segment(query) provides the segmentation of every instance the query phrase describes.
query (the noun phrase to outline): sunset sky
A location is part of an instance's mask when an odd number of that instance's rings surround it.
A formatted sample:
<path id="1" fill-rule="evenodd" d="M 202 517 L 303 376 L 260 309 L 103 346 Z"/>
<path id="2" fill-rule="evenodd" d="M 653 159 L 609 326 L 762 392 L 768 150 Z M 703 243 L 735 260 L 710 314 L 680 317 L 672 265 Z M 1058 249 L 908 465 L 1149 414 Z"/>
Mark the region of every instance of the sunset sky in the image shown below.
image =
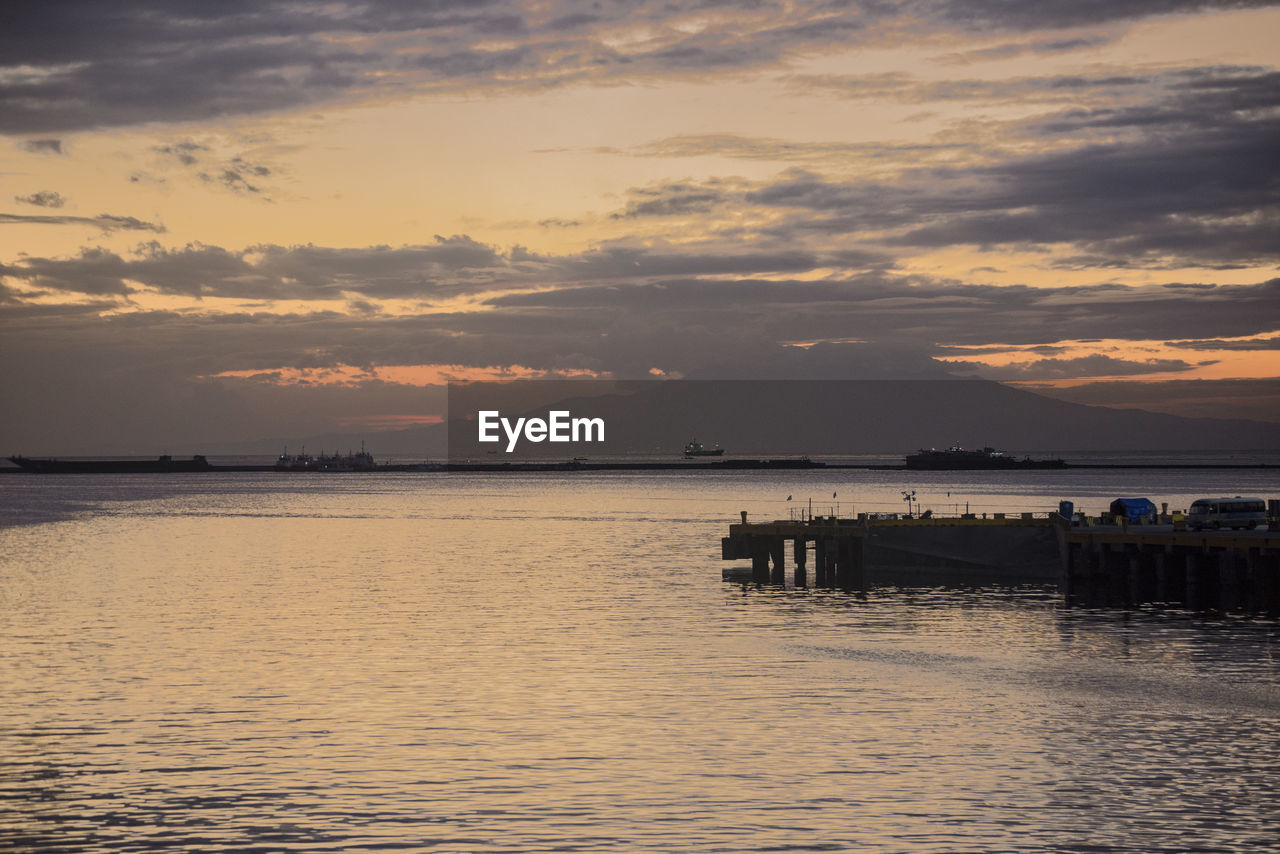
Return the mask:
<path id="1" fill-rule="evenodd" d="M 732 378 L 974 376 L 1056 388 L 1081 401 L 1280 421 L 1280 8 L 1267 3 L 1160 0 L 840 2 L 155 2 L 11 3 L 0 15 L 0 345 L 3 365 L 2 453 L 185 452 L 205 444 L 420 424 L 441 412 L 440 383 L 452 377 L 557 376 Z"/>

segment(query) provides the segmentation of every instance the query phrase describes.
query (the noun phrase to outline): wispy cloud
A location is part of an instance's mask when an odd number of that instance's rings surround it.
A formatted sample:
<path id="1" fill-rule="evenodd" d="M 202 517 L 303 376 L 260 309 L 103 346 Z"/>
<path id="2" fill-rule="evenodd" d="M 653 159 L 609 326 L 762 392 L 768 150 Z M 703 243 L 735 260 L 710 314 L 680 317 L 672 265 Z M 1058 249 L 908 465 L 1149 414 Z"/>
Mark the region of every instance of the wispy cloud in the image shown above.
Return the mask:
<path id="1" fill-rule="evenodd" d="M 59 193 L 55 191 L 40 191 L 26 196 L 14 196 L 15 201 L 40 207 L 53 208 L 61 208 L 66 204 L 66 199 Z"/>
<path id="2" fill-rule="evenodd" d="M 21 143 L 21 148 L 26 151 L 31 153 L 60 155 L 64 153 L 62 147 L 62 143 L 60 139 L 52 138 L 43 138 L 27 140 Z"/>
<path id="3" fill-rule="evenodd" d="M 0 213 L 0 225 L 7 224 L 70 225 L 79 226 L 89 226 L 108 232 L 123 230 L 130 231 L 147 231 L 162 233 L 167 229 L 162 225 L 149 222 L 130 216 L 103 214 L 93 217 L 88 217 L 61 215 L 37 215 Z"/>
<path id="4" fill-rule="evenodd" d="M 201 183 L 222 188 L 238 194 L 251 195 L 266 199 L 264 182 L 276 173 L 273 167 L 242 154 L 224 157 L 215 152 L 211 145 L 187 139 L 163 145 L 154 146 L 152 150 L 162 162 L 175 165 L 195 176 Z M 143 173 L 136 173 L 130 180 L 138 182 L 151 177 Z"/>

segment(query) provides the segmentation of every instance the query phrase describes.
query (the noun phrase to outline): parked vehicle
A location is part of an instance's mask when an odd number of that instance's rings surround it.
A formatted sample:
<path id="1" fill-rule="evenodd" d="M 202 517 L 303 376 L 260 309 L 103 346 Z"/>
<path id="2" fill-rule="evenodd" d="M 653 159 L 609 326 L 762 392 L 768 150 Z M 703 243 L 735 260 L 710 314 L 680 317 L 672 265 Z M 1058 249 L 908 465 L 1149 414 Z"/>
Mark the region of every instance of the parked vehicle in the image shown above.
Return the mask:
<path id="1" fill-rule="evenodd" d="M 1258 498 L 1235 496 L 1236 497 L 1204 498 L 1194 501 L 1188 511 L 1186 518 L 1187 527 L 1194 531 L 1209 529 L 1229 528 L 1234 529 L 1253 529 L 1266 522 L 1266 506 L 1264 501 Z"/>

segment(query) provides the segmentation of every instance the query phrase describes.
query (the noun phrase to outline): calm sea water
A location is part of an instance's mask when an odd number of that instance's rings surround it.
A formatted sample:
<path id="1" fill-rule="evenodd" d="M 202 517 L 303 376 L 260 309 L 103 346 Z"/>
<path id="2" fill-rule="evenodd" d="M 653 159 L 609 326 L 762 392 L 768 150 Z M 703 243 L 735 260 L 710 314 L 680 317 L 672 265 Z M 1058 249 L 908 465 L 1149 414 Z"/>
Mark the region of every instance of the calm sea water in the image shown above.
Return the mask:
<path id="1" fill-rule="evenodd" d="M 1063 498 L 1096 513 L 1114 497 L 1142 495 L 1178 508 L 1205 494 L 1280 496 L 1277 473 L 1139 471 L 914 474 L 859 471 L 681 475 L 415 475 L 3 476 L 0 492 L 0 849 L 43 851 L 1017 851 L 1251 851 L 1275 849 L 1280 838 L 1280 630 L 1275 621 L 1174 612 L 1065 609 L 1051 590 L 874 589 L 863 594 L 747 587 L 720 581 L 719 538 L 740 510 L 773 519 L 802 503 L 854 512 L 904 509 L 902 489 L 941 513 L 968 502 L 974 512 L 1054 509 Z"/>

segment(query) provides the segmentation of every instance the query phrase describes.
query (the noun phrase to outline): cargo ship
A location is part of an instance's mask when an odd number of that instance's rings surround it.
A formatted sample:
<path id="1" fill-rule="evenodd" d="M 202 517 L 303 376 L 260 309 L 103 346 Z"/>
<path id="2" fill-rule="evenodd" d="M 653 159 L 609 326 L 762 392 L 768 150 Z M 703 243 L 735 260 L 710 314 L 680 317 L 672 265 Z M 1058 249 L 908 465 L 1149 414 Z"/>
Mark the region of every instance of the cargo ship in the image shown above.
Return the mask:
<path id="1" fill-rule="evenodd" d="M 1027 457 L 1020 459 L 988 446 L 980 450 L 967 450 L 956 444 L 944 450 L 924 449 L 905 457 L 905 468 L 913 470 L 989 470 L 1024 469 L 1049 469 L 1064 468 L 1068 465 L 1061 459 L 1037 460 Z"/>
<path id="2" fill-rule="evenodd" d="M 203 455 L 196 455 L 188 459 L 176 459 L 166 454 L 154 459 L 77 459 L 31 458 L 20 456 L 12 456 L 7 459 L 25 471 L 36 473 L 173 473 L 206 472 L 216 470 Z"/>
<path id="3" fill-rule="evenodd" d="M 710 448 L 706 447 L 695 438 L 687 444 L 684 448 L 683 454 L 685 458 L 720 456 L 724 455 L 724 449 L 717 445 Z"/>

